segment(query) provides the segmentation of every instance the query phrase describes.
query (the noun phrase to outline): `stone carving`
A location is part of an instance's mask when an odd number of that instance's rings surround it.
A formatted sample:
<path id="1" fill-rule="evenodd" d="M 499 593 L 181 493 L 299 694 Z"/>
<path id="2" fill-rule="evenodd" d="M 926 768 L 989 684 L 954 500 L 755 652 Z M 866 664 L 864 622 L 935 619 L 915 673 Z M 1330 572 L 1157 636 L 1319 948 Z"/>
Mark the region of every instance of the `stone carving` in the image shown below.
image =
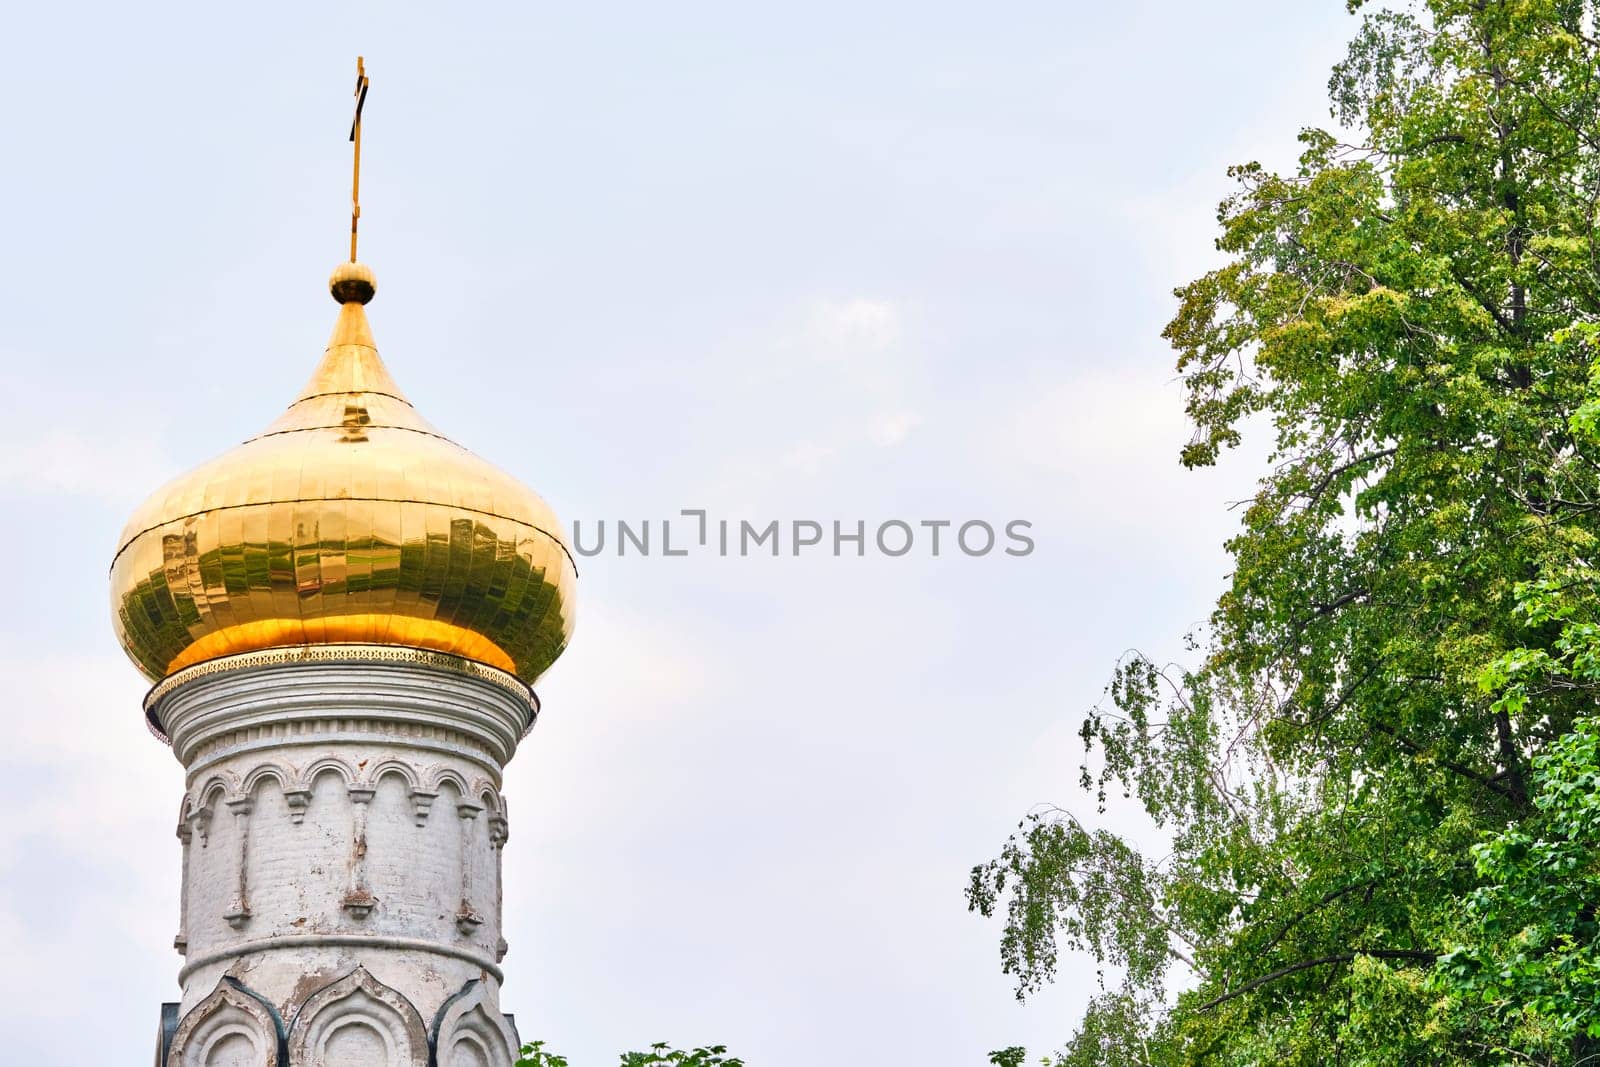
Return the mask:
<path id="1" fill-rule="evenodd" d="M 205 806 L 201 806 L 190 815 L 193 833 L 199 837 L 202 848 L 207 847 L 209 843 L 210 829 L 213 815 L 212 808 Z"/>
<path id="2" fill-rule="evenodd" d="M 367 839 L 367 822 L 369 805 L 375 794 L 375 788 L 364 784 L 348 786 L 348 795 L 354 807 L 354 824 L 351 863 L 351 885 L 342 902 L 343 908 L 358 920 L 367 918 L 378 903 L 367 885 L 366 874 Z"/>
<path id="3" fill-rule="evenodd" d="M 291 1027 L 288 1054 L 292 1067 L 429 1067 L 429 1049 L 424 1023 L 416 1009 L 405 996 L 376 980 L 364 967 L 357 967 L 353 972 L 313 993 L 301 1006 Z"/>
<path id="4" fill-rule="evenodd" d="M 188 946 L 187 921 L 190 878 L 191 845 L 194 834 L 190 820 L 190 801 L 186 796 L 181 804 L 176 833 L 182 848 L 181 870 L 183 874 L 180 887 L 180 911 L 179 928 L 173 942 L 174 947 L 180 955 L 186 954 Z"/>
<path id="5" fill-rule="evenodd" d="M 167 1053 L 166 1067 L 285 1067 L 282 1021 L 270 1004 L 234 978 L 224 977 L 213 992 L 188 1012 L 178 1024 Z"/>
<path id="6" fill-rule="evenodd" d="M 208 827 L 217 793 L 227 805 L 250 798 L 267 778 L 276 782 L 285 799 L 293 822 L 301 823 L 312 798 L 312 782 L 323 773 L 335 772 L 351 790 L 371 790 L 383 776 L 394 774 L 403 779 L 415 808 L 417 825 L 424 825 L 443 784 L 451 784 L 462 798 L 477 797 L 481 807 L 499 815 L 503 810 L 503 797 L 489 780 L 480 778 L 470 785 L 458 772 L 448 766 L 434 765 L 420 769 L 393 757 L 364 773 L 337 756 L 323 756 L 301 770 L 289 765 L 267 762 L 253 768 L 242 780 L 230 774 L 214 774 L 186 797 L 183 817 L 204 840 L 209 830 L 193 824 L 204 819 Z"/>
<path id="7" fill-rule="evenodd" d="M 303 824 L 312 794 L 310 787 L 296 787 L 283 790 L 283 795 L 289 810 L 291 822 L 296 825 Z"/>
<path id="8" fill-rule="evenodd" d="M 518 1037 L 498 1008 L 487 985 L 480 980 L 472 980 L 443 1004 L 434 1021 L 431 1036 L 434 1045 L 437 1067 L 505 1067 L 515 1061 L 519 1047 Z"/>
<path id="9" fill-rule="evenodd" d="M 484 810 L 482 805 L 463 799 L 456 804 L 461 826 L 459 867 L 461 874 L 460 905 L 456 915 L 457 927 L 462 936 L 470 936 L 484 921 L 471 904 L 473 887 L 471 876 L 471 856 L 477 816 Z"/>
<path id="10" fill-rule="evenodd" d="M 235 816 L 238 833 L 239 846 L 235 892 L 231 905 L 224 917 L 233 929 L 240 930 L 247 924 L 252 914 L 249 903 L 248 867 L 249 863 L 249 818 L 254 806 L 253 799 L 248 795 L 228 799 L 226 803 Z"/>
<path id="11" fill-rule="evenodd" d="M 427 791 L 416 788 L 412 788 L 408 794 L 414 806 L 416 825 L 421 826 L 425 825 L 430 812 L 433 801 L 437 799 L 438 795 L 437 791 Z"/>
<path id="12" fill-rule="evenodd" d="M 489 818 L 489 840 L 494 853 L 495 875 L 495 929 L 504 929 L 503 908 L 504 897 L 503 884 L 503 851 L 509 835 L 508 819 L 504 799 L 499 797 L 497 809 Z M 497 962 L 503 961 L 510 947 L 501 936 L 497 941 L 495 950 Z"/>

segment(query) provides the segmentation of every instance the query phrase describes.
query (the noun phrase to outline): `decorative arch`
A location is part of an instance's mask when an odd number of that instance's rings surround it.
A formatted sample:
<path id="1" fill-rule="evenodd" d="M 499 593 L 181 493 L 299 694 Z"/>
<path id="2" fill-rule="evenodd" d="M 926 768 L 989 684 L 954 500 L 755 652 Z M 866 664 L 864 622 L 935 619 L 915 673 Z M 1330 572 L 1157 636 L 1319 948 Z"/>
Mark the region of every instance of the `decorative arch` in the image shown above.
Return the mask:
<path id="1" fill-rule="evenodd" d="M 254 768 L 244 777 L 239 790 L 244 797 L 253 796 L 260 784 L 269 778 L 275 781 L 281 791 L 289 790 L 294 779 L 292 772 L 288 769 L 275 763 L 268 762 Z"/>
<path id="2" fill-rule="evenodd" d="M 471 795 L 477 798 L 488 811 L 498 814 L 502 809 L 502 803 L 500 795 L 492 783 L 485 779 L 479 779 L 472 786 Z"/>
<path id="3" fill-rule="evenodd" d="M 409 792 L 416 792 L 420 787 L 420 780 L 415 770 L 408 764 L 402 760 L 391 758 L 379 764 L 369 772 L 368 781 L 375 787 L 385 776 L 396 775 L 402 778 Z"/>
<path id="4" fill-rule="evenodd" d="M 215 990 L 186 1014 L 176 1027 L 166 1058 L 166 1067 L 284 1067 L 288 1063 L 282 1020 L 269 1002 L 234 978 L 225 976 L 219 982 Z"/>
<path id="5" fill-rule="evenodd" d="M 185 824 L 191 836 L 198 836 L 201 848 L 208 848 L 213 821 L 223 803 L 237 795 L 237 778 L 215 775 L 208 779 L 193 794 L 192 803 L 185 804 L 188 809 Z"/>
<path id="6" fill-rule="evenodd" d="M 289 1063 L 306 1067 L 429 1067 L 428 1037 L 420 1014 L 404 995 L 378 981 L 363 967 L 358 966 L 353 972 L 313 993 L 300 1007 L 292 1025 L 288 1045 Z"/>
<path id="7" fill-rule="evenodd" d="M 430 1035 L 435 1051 L 435 1067 L 500 1067 L 515 1061 L 520 1047 L 518 1036 L 499 1009 L 491 988 L 481 979 L 468 980 L 461 990 L 445 1001 L 434 1019 Z"/>
<path id="8" fill-rule="evenodd" d="M 215 774 L 206 780 L 194 793 L 193 812 L 198 812 L 213 806 L 219 793 L 225 798 L 239 795 L 239 782 L 236 776 L 229 774 Z"/>
<path id="9" fill-rule="evenodd" d="M 318 778 L 325 773 L 337 773 L 347 788 L 355 784 L 358 777 L 354 768 L 344 759 L 331 755 L 326 755 L 309 764 L 302 773 L 297 784 L 300 788 L 310 789 Z"/>
<path id="10" fill-rule="evenodd" d="M 193 799 L 189 794 L 185 793 L 180 803 L 180 809 L 175 830 L 176 836 L 184 848 L 185 872 L 187 869 L 188 849 L 191 843 L 196 828 L 194 817 L 196 811 Z"/>
<path id="11" fill-rule="evenodd" d="M 429 791 L 439 793 L 445 784 L 450 784 L 456 791 L 459 797 L 471 796 L 471 789 L 465 778 L 452 768 L 442 766 L 433 768 L 429 775 L 428 784 Z"/>

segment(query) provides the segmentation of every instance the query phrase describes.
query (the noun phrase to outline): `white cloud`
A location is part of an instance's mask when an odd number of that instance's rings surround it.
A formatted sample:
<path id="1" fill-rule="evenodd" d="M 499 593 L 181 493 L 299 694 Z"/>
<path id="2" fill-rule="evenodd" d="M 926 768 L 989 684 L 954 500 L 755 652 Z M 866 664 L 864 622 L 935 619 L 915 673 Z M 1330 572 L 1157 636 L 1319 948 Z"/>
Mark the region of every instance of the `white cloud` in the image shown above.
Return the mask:
<path id="1" fill-rule="evenodd" d="M 806 324 L 806 336 L 820 354 L 835 356 L 889 351 L 900 343 L 904 329 L 902 309 L 894 301 L 857 297 L 846 299 L 832 299 L 819 301 L 813 306 Z"/>
<path id="2" fill-rule="evenodd" d="M 882 447 L 891 447 L 897 445 L 904 441 L 912 429 L 921 423 L 921 417 L 914 412 L 901 411 L 881 413 L 873 419 L 870 431 L 871 438 Z"/>
<path id="3" fill-rule="evenodd" d="M 726 378 L 781 399 L 781 403 L 740 406 L 738 423 L 726 423 L 706 464 L 712 476 L 704 490 L 710 497 L 760 503 L 772 490 L 788 491 L 795 473 L 809 478 L 847 472 L 863 450 L 899 445 L 923 420 L 917 409 L 925 402 L 915 316 L 904 302 L 875 296 L 813 298 L 796 304 L 759 334 L 741 338 L 718 355 L 730 365 Z M 743 442 L 735 451 L 725 447 L 730 436 Z"/>
<path id="4" fill-rule="evenodd" d="M 810 441 L 804 441 L 789 449 L 782 457 L 782 466 L 813 476 L 821 472 L 837 453 L 837 448 Z"/>

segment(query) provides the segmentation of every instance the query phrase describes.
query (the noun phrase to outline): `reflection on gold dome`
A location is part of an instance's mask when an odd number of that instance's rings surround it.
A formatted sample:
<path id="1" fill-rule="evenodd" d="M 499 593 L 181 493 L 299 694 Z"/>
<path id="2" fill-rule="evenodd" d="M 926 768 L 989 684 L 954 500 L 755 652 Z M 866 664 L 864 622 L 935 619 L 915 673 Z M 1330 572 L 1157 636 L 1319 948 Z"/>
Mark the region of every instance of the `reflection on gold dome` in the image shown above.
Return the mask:
<path id="1" fill-rule="evenodd" d="M 122 535 L 110 575 L 113 613 L 119 638 L 132 659 L 153 681 L 206 659 L 263 649 L 352 643 L 400 646 L 455 654 L 508 671 L 530 684 L 561 654 L 573 627 L 575 568 L 554 514 L 538 497 L 509 476 L 439 434 L 406 400 L 380 360 L 363 309 L 376 290 L 370 270 L 351 262 L 338 268 L 329 285 L 342 306 L 326 355 L 299 397 L 277 421 L 240 446 L 159 489 L 136 511 Z"/>

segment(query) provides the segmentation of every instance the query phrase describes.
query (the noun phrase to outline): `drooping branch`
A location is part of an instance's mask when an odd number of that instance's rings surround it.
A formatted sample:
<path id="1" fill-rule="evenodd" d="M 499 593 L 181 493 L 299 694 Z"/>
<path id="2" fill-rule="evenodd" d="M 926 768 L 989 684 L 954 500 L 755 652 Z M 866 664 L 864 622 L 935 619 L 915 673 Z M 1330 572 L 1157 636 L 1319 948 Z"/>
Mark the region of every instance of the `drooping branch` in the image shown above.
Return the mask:
<path id="1" fill-rule="evenodd" d="M 1250 981 L 1199 1006 L 1195 1011 L 1204 1012 L 1245 995 L 1265 985 L 1296 973 L 1319 966 L 1350 962 L 1361 955 L 1381 959 L 1397 959 L 1431 963 L 1438 958 L 1439 953 L 1425 950 L 1379 949 L 1362 949 L 1353 952 L 1339 953 L 1301 961 L 1275 970 Z"/>
<path id="2" fill-rule="evenodd" d="M 1310 613 L 1297 622 L 1288 636 L 1279 646 L 1279 656 L 1294 647 L 1314 621 L 1334 614 L 1350 604 L 1363 600 L 1370 595 L 1368 589 L 1358 586 L 1326 602 L 1312 604 Z"/>
<path id="3" fill-rule="evenodd" d="M 1376 884 L 1376 880 L 1368 879 L 1329 891 L 1318 901 L 1290 917 L 1268 941 L 1257 955 L 1265 955 L 1278 945 L 1294 927 L 1319 910 L 1353 892 L 1368 888 Z"/>
<path id="4" fill-rule="evenodd" d="M 1391 738 L 1400 746 L 1415 755 L 1429 755 L 1433 762 L 1498 794 L 1520 804 L 1526 800 L 1496 778 L 1466 766 L 1430 753 L 1421 745 L 1402 734 L 1393 727 L 1379 721 L 1368 719 L 1367 724 L 1370 728 Z"/>
<path id="5" fill-rule="evenodd" d="M 1398 448 L 1390 447 L 1354 458 L 1329 470 L 1306 495 L 1308 507 L 1316 502 L 1338 476 L 1356 467 L 1396 455 Z"/>

